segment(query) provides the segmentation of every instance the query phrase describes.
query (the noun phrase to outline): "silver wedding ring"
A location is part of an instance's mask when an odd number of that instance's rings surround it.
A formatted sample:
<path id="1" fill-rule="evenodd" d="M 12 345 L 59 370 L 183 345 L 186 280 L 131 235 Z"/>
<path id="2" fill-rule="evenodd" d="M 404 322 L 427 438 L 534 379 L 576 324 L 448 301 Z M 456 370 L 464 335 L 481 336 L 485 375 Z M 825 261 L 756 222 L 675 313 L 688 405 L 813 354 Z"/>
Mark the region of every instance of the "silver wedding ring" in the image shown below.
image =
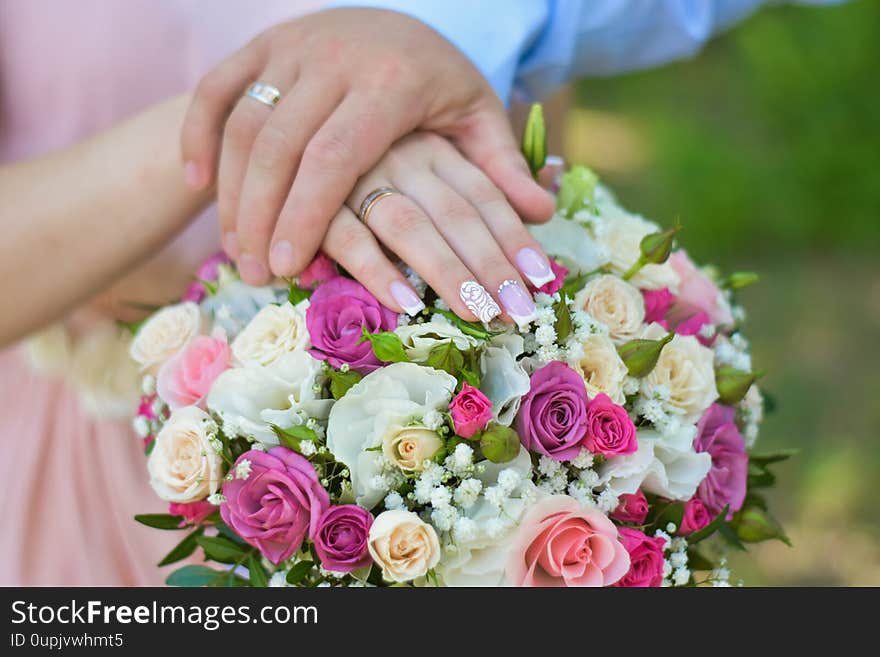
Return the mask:
<path id="1" fill-rule="evenodd" d="M 374 190 L 367 195 L 362 202 L 359 209 L 358 216 L 365 225 L 368 223 L 369 216 L 376 203 L 382 199 L 395 194 L 400 194 L 400 192 L 394 188 L 389 186 L 383 186 Z"/>
<path id="2" fill-rule="evenodd" d="M 269 84 L 258 81 L 249 86 L 244 95 L 268 106 L 273 107 L 278 103 L 281 98 L 280 90 L 274 86 Z"/>

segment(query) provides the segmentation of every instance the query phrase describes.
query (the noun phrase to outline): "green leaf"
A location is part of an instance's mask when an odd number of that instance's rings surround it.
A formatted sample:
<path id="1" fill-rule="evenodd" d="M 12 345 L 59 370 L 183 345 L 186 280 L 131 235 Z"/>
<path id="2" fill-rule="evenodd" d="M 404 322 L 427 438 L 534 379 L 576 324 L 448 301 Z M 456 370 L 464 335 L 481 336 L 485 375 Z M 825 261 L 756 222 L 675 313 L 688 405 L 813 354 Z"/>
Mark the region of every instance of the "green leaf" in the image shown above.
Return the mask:
<path id="1" fill-rule="evenodd" d="M 569 278 L 565 282 L 560 290 L 560 293 L 572 298 L 586 285 L 587 280 L 594 272 L 584 272 Z"/>
<path id="2" fill-rule="evenodd" d="M 304 300 L 309 299 L 312 293 L 312 290 L 300 287 L 293 282 L 291 282 L 288 291 L 288 301 L 295 306 Z"/>
<path id="3" fill-rule="evenodd" d="M 544 167 L 547 155 L 546 128 L 541 103 L 532 103 L 524 129 L 521 150 L 527 162 L 533 176 L 537 177 L 538 172 Z"/>
<path id="4" fill-rule="evenodd" d="M 505 463 L 511 461 L 519 454 L 521 441 L 517 433 L 511 428 L 492 422 L 487 429 L 475 437 L 479 436 L 480 447 L 483 454 L 488 460 L 494 463 Z"/>
<path id="5" fill-rule="evenodd" d="M 142 524 L 153 528 L 165 530 L 176 530 L 186 528 L 178 526 L 183 522 L 182 516 L 166 514 L 143 514 L 139 515 L 135 515 L 133 519 Z"/>
<path id="6" fill-rule="evenodd" d="M 707 571 L 715 569 L 715 564 L 696 550 L 690 549 L 688 552 L 688 568 L 692 571 Z"/>
<path id="7" fill-rule="evenodd" d="M 203 528 L 198 528 L 189 534 L 162 559 L 158 564 L 159 567 L 174 563 L 190 556 L 195 551 L 198 546 L 197 538 L 203 534 Z"/>
<path id="8" fill-rule="evenodd" d="M 693 533 L 688 536 L 687 539 L 689 545 L 693 545 L 707 538 L 713 534 L 723 526 L 726 526 L 726 517 L 729 510 L 729 505 L 726 505 L 724 509 L 704 528 Z"/>
<path id="9" fill-rule="evenodd" d="M 684 502 L 672 502 L 665 507 L 658 515 L 654 523 L 655 527 L 665 531 L 666 525 L 671 522 L 675 525 L 677 529 L 681 527 L 685 506 Z"/>
<path id="10" fill-rule="evenodd" d="M 353 370 L 345 372 L 335 369 L 331 369 L 328 374 L 330 381 L 330 392 L 334 399 L 340 399 L 357 383 L 363 378 L 361 374 Z"/>
<path id="11" fill-rule="evenodd" d="M 747 485 L 747 489 L 772 487 L 776 482 L 776 476 L 768 470 L 766 466 L 751 462 L 748 464 Z"/>
<path id="12" fill-rule="evenodd" d="M 557 209 L 562 216 L 570 219 L 579 211 L 583 209 L 595 209 L 595 188 L 598 182 L 598 176 L 587 167 L 578 165 L 573 167 L 561 177 L 560 188 L 557 198 Z"/>
<path id="13" fill-rule="evenodd" d="M 801 450 L 797 448 L 790 448 L 763 455 L 753 454 L 749 454 L 749 462 L 764 466 L 775 463 L 784 461 L 799 454 Z"/>
<path id="14" fill-rule="evenodd" d="M 729 524 L 724 523 L 719 526 L 718 532 L 726 541 L 731 546 L 740 551 L 747 551 L 746 547 L 739 538 L 736 532 Z"/>
<path id="15" fill-rule="evenodd" d="M 754 272 L 734 272 L 722 283 L 722 287 L 729 289 L 740 289 L 754 284 L 760 281 L 760 276 Z"/>
<path id="16" fill-rule="evenodd" d="M 199 587 L 208 586 L 219 577 L 225 576 L 225 573 L 202 565 L 187 565 L 173 572 L 166 578 L 165 582 L 168 586 L 189 587 Z"/>
<path id="17" fill-rule="evenodd" d="M 196 538 L 197 543 L 202 547 L 207 558 L 223 563 L 236 563 L 244 556 L 245 551 L 242 547 L 228 539 L 220 536 L 212 537 L 201 536 Z"/>
<path id="18" fill-rule="evenodd" d="M 467 368 L 462 368 L 459 375 L 465 382 L 474 387 L 478 388 L 481 383 L 481 378 L 479 374 L 472 370 Z"/>
<path id="19" fill-rule="evenodd" d="M 317 433 L 312 429 L 304 425 L 298 425 L 283 429 L 272 424 L 273 431 L 279 439 L 280 444 L 299 453 L 301 441 L 307 440 L 317 444 Z"/>
<path id="20" fill-rule="evenodd" d="M 247 560 L 247 564 L 251 585 L 254 587 L 264 588 L 268 587 L 268 578 L 264 570 L 256 553 L 251 553 Z"/>
<path id="21" fill-rule="evenodd" d="M 498 334 L 485 329 L 482 324 L 474 322 L 469 322 L 460 318 L 454 313 L 448 310 L 440 309 L 433 306 L 428 309 L 431 314 L 439 314 L 445 318 L 467 335 L 482 340 L 488 340 Z"/>
<path id="22" fill-rule="evenodd" d="M 293 566 L 288 572 L 286 578 L 287 583 L 293 586 L 300 584 L 312 571 L 315 567 L 317 563 L 310 561 L 301 561 Z"/>
<path id="23" fill-rule="evenodd" d="M 360 342 L 370 341 L 374 353 L 379 360 L 383 362 L 409 362 L 409 358 L 406 354 L 399 336 L 392 332 L 381 332 L 373 334 L 369 332 L 366 326 L 362 326 L 362 336 Z"/>
<path id="24" fill-rule="evenodd" d="M 742 508 L 734 517 L 731 524 L 740 540 L 747 543 L 754 543 L 777 539 L 790 546 L 791 542 L 784 532 L 780 524 L 770 515 L 765 511 L 757 507 Z"/>
<path id="25" fill-rule="evenodd" d="M 557 336 L 557 340 L 560 344 L 572 334 L 573 330 L 573 322 L 570 309 L 568 303 L 568 296 L 562 291 L 560 301 L 555 303 L 554 306 L 556 320 L 554 326 Z"/>
<path id="26" fill-rule="evenodd" d="M 447 342 L 442 342 L 432 347 L 426 360 L 425 365 L 448 373 L 453 376 L 457 377 L 464 364 L 464 355 L 451 339 Z"/>
<path id="27" fill-rule="evenodd" d="M 227 538 L 245 549 L 248 549 L 247 543 L 239 536 L 227 525 L 221 521 L 216 524 L 216 527 L 218 534 Z"/>

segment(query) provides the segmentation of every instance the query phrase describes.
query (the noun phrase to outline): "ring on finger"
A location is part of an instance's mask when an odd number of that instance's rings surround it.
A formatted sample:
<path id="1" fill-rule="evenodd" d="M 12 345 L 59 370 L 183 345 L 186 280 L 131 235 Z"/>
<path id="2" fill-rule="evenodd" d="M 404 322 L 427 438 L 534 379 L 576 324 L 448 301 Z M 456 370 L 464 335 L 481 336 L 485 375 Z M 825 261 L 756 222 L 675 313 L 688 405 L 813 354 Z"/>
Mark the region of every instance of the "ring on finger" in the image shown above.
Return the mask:
<path id="1" fill-rule="evenodd" d="M 278 88 L 270 84 L 259 81 L 256 81 L 248 87 L 244 95 L 251 98 L 271 108 L 275 106 L 281 99 L 281 93 Z"/>
<path id="2" fill-rule="evenodd" d="M 357 214 L 362 223 L 368 225 L 369 216 L 375 205 L 382 199 L 395 194 L 401 194 L 398 190 L 390 186 L 382 186 L 370 192 L 364 199 L 361 204 Z"/>

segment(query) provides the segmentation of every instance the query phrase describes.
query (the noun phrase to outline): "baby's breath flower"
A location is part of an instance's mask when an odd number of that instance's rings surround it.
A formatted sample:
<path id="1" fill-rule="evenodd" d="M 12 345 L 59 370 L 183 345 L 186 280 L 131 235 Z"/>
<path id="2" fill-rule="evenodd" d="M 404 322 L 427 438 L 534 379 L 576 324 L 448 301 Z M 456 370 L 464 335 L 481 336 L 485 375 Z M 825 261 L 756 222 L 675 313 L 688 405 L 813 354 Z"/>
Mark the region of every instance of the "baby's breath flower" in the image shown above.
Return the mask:
<path id="1" fill-rule="evenodd" d="M 247 480 L 251 473 L 251 468 L 252 464 L 249 459 L 243 459 L 236 464 L 235 469 L 235 478 L 242 480 Z"/>

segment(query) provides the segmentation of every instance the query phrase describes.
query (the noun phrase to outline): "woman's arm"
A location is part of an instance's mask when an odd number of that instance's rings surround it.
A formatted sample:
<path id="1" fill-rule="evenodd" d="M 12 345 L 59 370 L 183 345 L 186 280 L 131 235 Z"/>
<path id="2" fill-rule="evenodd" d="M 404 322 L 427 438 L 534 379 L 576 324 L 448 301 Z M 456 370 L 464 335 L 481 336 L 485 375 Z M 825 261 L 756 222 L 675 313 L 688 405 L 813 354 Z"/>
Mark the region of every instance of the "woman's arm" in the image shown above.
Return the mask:
<path id="1" fill-rule="evenodd" d="M 0 348 L 57 318 L 93 296 L 146 259 L 181 231 L 211 199 L 211 191 L 195 192 L 185 185 L 179 150 L 179 133 L 189 98 L 182 96 L 163 102 L 87 140 L 36 159 L 0 167 L 0 220 L 4 235 L 0 243 L 0 297 L 5 308 L 19 308 L 18 312 L 0 312 Z"/>

